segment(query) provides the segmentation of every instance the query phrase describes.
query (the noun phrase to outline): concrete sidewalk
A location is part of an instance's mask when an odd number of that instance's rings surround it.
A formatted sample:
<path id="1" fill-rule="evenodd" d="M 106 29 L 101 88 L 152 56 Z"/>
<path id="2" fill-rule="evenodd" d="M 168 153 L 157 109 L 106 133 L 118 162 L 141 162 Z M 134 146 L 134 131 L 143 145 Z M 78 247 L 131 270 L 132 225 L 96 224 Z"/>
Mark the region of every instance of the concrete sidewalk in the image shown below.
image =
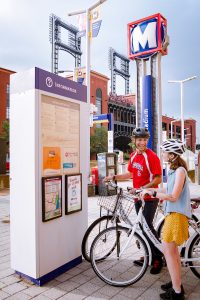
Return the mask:
<path id="1" fill-rule="evenodd" d="M 9 223 L 3 223 L 2 220 L 9 215 L 9 195 L 3 194 L 5 195 L 0 195 L 0 299 L 18 300 L 35 299 L 41 300 L 58 299 L 62 300 L 67 299 L 71 300 L 76 299 L 86 299 L 90 300 L 107 299 L 121 300 L 128 299 L 136 299 L 141 300 L 160 299 L 159 294 L 161 292 L 160 287 L 161 284 L 166 282 L 170 279 L 166 268 L 165 267 L 159 275 L 151 275 L 148 270 L 142 279 L 138 282 L 130 287 L 122 288 L 112 287 L 106 284 L 97 278 L 89 263 L 84 261 L 81 264 L 65 273 L 41 287 L 36 286 L 20 278 L 10 267 L 10 242 Z M 187 294 L 187 299 L 192 300 L 200 300 L 200 280 L 194 276 L 192 272 L 186 268 L 182 269 L 183 282 L 185 290 Z M 90 223 L 99 216 L 99 209 L 97 205 L 97 197 L 92 197 L 88 199 L 89 213 L 89 223 Z M 191 184 L 190 187 L 192 196 L 200 197 L 200 185 Z M 131 186 L 131 182 L 121 183 L 121 185 Z M 199 211 L 198 214 L 200 218 Z"/>

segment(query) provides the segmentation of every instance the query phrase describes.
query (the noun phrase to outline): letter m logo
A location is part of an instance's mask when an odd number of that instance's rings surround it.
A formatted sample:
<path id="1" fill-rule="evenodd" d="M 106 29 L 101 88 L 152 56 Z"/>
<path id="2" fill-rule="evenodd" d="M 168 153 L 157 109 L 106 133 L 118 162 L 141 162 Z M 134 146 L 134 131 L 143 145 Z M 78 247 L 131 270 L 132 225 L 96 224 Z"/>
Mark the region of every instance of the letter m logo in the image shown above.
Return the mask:
<path id="1" fill-rule="evenodd" d="M 167 54 L 167 51 L 162 49 L 163 44 L 165 40 L 165 37 L 167 33 L 167 23 L 166 19 L 159 14 L 151 16 L 134 22 L 128 24 L 128 43 L 129 59 L 133 59 L 136 57 L 141 57 L 139 58 L 145 57 L 145 58 L 151 55 L 156 52 L 160 52 L 164 55 Z"/>

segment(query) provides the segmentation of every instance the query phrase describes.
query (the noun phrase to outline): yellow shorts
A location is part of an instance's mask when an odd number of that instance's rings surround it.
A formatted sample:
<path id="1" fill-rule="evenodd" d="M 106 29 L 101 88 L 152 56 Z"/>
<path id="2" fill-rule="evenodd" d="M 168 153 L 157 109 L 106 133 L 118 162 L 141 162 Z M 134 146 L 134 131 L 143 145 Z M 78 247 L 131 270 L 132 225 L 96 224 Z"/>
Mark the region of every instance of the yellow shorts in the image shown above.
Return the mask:
<path id="1" fill-rule="evenodd" d="M 179 213 L 173 212 L 166 216 L 163 227 L 162 232 L 162 240 L 167 243 L 174 242 L 178 245 L 178 246 L 182 244 L 187 240 L 189 236 L 188 226 L 188 218 L 184 215 L 183 215 Z"/>

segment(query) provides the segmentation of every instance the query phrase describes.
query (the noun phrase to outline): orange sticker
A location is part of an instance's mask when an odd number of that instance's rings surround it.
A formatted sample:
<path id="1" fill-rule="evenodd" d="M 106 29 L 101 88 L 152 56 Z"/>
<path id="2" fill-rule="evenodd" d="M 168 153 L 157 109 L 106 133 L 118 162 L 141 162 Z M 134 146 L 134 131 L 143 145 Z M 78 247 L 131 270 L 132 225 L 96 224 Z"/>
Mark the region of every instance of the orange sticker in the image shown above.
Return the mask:
<path id="1" fill-rule="evenodd" d="M 43 147 L 43 170 L 60 170 L 61 166 L 61 152 L 60 147 Z"/>

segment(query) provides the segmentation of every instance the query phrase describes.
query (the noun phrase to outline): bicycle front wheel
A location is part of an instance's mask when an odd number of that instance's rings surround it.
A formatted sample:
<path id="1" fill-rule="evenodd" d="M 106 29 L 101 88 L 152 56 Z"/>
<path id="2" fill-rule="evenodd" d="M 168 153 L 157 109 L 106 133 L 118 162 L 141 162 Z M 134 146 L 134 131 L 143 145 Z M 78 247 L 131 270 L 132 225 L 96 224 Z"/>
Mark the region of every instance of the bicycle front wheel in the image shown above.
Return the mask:
<path id="1" fill-rule="evenodd" d="M 191 243 L 188 253 L 188 258 L 195 259 L 197 259 L 193 261 L 190 261 L 189 264 L 191 270 L 196 277 L 200 278 L 200 236 L 198 233 L 194 238 L 192 242 Z"/>
<path id="2" fill-rule="evenodd" d="M 149 255 L 148 250 L 146 244 L 142 238 L 136 232 L 131 238 L 128 229 L 124 227 L 119 226 L 117 227 L 112 227 L 108 228 L 103 231 L 97 236 L 92 244 L 90 253 L 91 263 L 94 270 L 98 277 L 106 283 L 110 285 L 122 287 L 131 285 L 141 279 L 145 273 L 148 266 L 149 259 Z M 141 259 L 141 256 L 143 259 L 140 264 L 137 264 L 137 261 Z M 129 244 L 125 243 L 129 240 Z"/>
<path id="3" fill-rule="evenodd" d="M 90 262 L 90 250 L 92 243 L 97 235 L 102 231 L 109 227 L 113 226 L 111 219 L 114 217 L 110 215 L 106 215 L 108 216 L 103 216 L 93 222 L 88 228 L 84 235 L 82 242 L 81 248 L 83 257 L 88 261 Z"/>

